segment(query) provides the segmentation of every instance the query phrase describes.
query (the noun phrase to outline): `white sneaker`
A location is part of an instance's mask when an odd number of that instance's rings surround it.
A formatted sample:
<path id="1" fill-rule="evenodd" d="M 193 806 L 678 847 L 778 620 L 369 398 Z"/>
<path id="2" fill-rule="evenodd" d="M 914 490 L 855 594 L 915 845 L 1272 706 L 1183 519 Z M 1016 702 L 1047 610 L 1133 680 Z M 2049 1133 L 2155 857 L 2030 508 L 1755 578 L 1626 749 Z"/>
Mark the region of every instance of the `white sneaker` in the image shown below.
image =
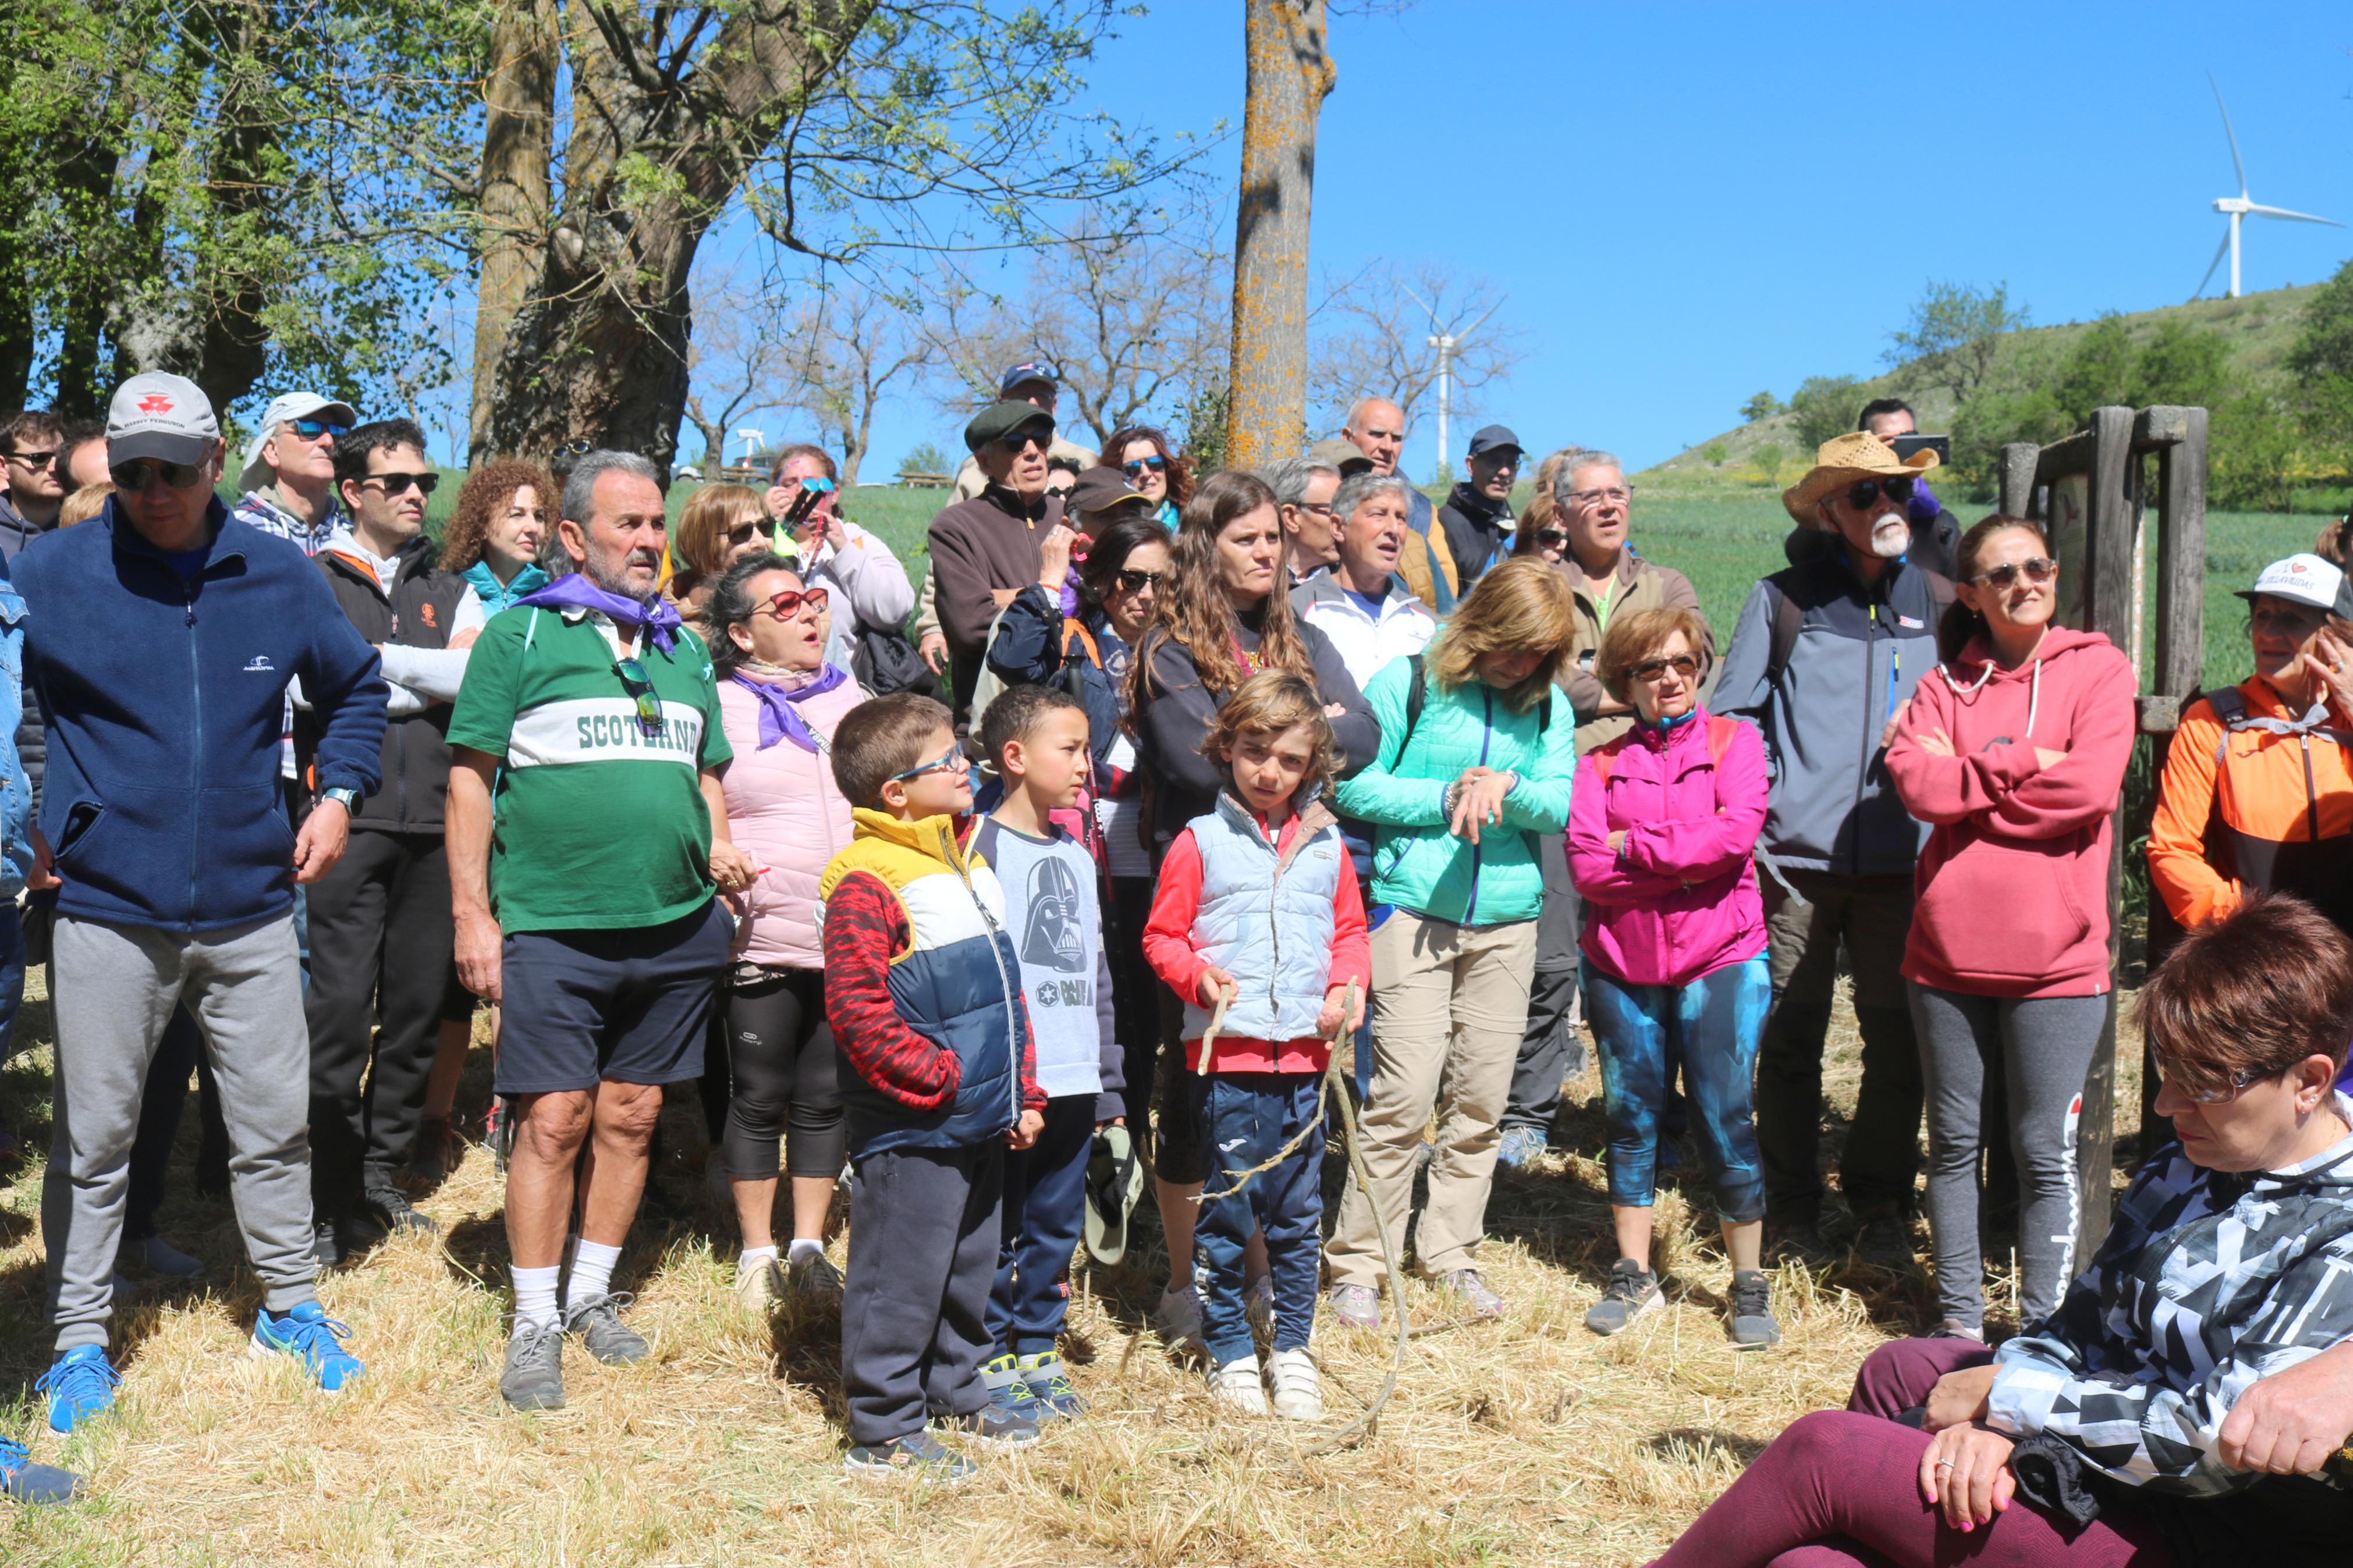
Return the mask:
<path id="1" fill-rule="evenodd" d="M 1272 1407 L 1276 1415 L 1297 1420 L 1317 1420 L 1324 1414 L 1320 1394 L 1320 1377 L 1312 1357 L 1304 1348 L 1274 1351 L 1269 1359 L 1268 1374 L 1273 1389 Z"/>
<path id="2" fill-rule="evenodd" d="M 1150 1319 L 1151 1324 L 1171 1346 L 1181 1345 L 1196 1349 L 1204 1348 L 1202 1307 L 1197 1289 L 1189 1284 L 1183 1288 L 1165 1290 Z"/>
<path id="3" fill-rule="evenodd" d="M 1274 1301 L 1271 1277 L 1261 1276 L 1246 1289 L 1244 1304 L 1247 1320 L 1258 1332 L 1271 1338 L 1274 1323 Z"/>
<path id="4" fill-rule="evenodd" d="M 745 1260 L 738 1259 L 733 1289 L 737 1300 L 746 1313 L 765 1318 L 780 1304 L 785 1292 L 777 1261 L 773 1258 L 765 1258 L 747 1265 Z"/>
<path id="5" fill-rule="evenodd" d="M 1235 1360 L 1218 1368 L 1210 1378 L 1212 1397 L 1235 1414 L 1252 1416 L 1264 1416 L 1270 1412 L 1261 1384 L 1260 1366 L 1254 1355 Z"/>

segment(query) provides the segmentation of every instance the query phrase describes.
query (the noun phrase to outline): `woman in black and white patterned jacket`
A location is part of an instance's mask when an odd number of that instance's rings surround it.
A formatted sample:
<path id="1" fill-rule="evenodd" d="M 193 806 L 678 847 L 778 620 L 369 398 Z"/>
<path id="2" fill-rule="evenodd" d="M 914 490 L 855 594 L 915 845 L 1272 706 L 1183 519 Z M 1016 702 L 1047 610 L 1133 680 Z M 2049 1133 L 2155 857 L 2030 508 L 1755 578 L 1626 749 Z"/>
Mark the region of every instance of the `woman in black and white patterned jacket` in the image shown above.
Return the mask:
<path id="1" fill-rule="evenodd" d="M 1848 1411 L 1815 1413 L 1794 1424 L 1659 1562 L 1661 1568 L 1806 1568 L 1969 1562 L 2031 1568 L 2193 1568 L 2253 1561 L 2275 1568 L 2353 1558 L 2353 1499 L 2337 1447 L 2353 1425 L 2353 1405 L 2324 1415 L 2319 1441 L 2248 1442 L 2251 1414 L 2276 1405 L 2262 1385 L 2295 1367 L 2299 1384 L 2353 1351 L 2353 1105 L 2333 1087 L 2353 1030 L 2353 942 L 2311 907 L 2285 895 L 2254 895 L 2227 918 L 2192 931 L 2142 991 L 2139 1016 L 2165 1080 L 2156 1110 L 2172 1120 L 2178 1140 L 2157 1152 L 2122 1199 L 2105 1244 L 2054 1313 L 1993 1352 L 1966 1340 L 1905 1340 L 1880 1348 L 1862 1367 Z"/>

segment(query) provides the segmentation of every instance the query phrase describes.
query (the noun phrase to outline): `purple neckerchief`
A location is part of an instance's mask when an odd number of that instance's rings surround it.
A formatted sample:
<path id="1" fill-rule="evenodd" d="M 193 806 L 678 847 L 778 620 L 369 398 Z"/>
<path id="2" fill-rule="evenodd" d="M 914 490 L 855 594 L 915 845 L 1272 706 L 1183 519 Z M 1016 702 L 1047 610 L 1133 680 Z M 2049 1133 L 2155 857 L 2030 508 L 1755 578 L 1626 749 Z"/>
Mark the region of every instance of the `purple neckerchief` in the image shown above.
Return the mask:
<path id="1" fill-rule="evenodd" d="M 1068 570 L 1059 597 L 1059 603 L 1061 613 L 1065 618 L 1074 618 L 1080 615 L 1082 603 L 1079 589 L 1081 577 L 1078 566 L 1074 563 Z"/>
<path id="2" fill-rule="evenodd" d="M 751 691 L 761 703 L 758 750 L 766 750 L 787 737 L 804 750 L 814 753 L 820 750 L 819 739 L 796 710 L 796 704 L 839 687 L 848 678 L 839 668 L 828 665 L 815 679 L 798 689 L 787 690 L 780 685 L 751 679 L 740 672 L 731 677 L 736 684 Z"/>
<path id="3" fill-rule="evenodd" d="M 1912 497 L 1908 509 L 1908 520 L 1914 523 L 1933 522 L 1941 512 L 1943 509 L 1925 480 L 1915 479 Z"/>
<path id="4" fill-rule="evenodd" d="M 659 598 L 650 605 L 598 588 L 581 573 L 569 574 L 515 601 L 516 605 L 559 609 L 582 608 L 600 612 L 617 623 L 645 629 L 655 647 L 665 654 L 672 650 L 676 631 L 683 623 L 676 607 Z"/>

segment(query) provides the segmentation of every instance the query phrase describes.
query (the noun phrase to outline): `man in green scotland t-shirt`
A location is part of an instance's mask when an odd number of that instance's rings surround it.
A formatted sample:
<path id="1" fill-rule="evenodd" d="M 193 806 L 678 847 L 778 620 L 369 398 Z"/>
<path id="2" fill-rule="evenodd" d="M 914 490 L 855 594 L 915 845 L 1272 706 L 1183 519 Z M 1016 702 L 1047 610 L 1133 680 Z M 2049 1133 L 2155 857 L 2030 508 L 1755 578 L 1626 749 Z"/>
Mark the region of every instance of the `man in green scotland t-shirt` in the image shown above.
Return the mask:
<path id="1" fill-rule="evenodd" d="M 609 1277 L 638 1204 L 664 1085 L 701 1077 L 703 1037 L 732 942 L 733 918 L 713 895 L 748 889 L 756 868 L 728 839 L 721 774 L 729 758 L 707 649 L 657 595 L 665 531 L 663 500 L 650 465 L 635 454 L 593 452 L 579 461 L 565 487 L 556 536 L 576 569 L 495 616 L 475 644 L 449 725 L 452 764 L 446 826 L 460 979 L 476 993 L 503 1003 L 496 1082 L 518 1129 L 508 1169 L 506 1215 L 516 1289 L 515 1322 L 500 1388 L 519 1409 L 562 1405 L 561 1342 L 570 1331 L 602 1362 L 632 1362 L 647 1354 L 646 1341 L 620 1322 Z M 555 1300 L 580 1151 L 593 1131 L 596 1153 L 582 1196 L 580 1235 L 560 1313 Z"/>

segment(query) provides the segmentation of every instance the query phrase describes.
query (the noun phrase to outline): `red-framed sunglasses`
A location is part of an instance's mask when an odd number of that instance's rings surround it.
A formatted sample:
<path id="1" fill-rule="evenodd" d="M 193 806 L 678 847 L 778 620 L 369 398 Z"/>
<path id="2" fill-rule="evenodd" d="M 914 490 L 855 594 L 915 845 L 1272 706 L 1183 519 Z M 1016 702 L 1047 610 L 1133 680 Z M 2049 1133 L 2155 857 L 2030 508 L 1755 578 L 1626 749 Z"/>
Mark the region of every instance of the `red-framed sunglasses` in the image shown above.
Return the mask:
<path id="1" fill-rule="evenodd" d="M 822 612 L 828 604 L 828 590 L 822 587 L 811 587 L 798 591 L 782 591 L 771 596 L 768 602 L 768 613 L 780 621 L 792 619 L 805 605 L 813 612 Z"/>

